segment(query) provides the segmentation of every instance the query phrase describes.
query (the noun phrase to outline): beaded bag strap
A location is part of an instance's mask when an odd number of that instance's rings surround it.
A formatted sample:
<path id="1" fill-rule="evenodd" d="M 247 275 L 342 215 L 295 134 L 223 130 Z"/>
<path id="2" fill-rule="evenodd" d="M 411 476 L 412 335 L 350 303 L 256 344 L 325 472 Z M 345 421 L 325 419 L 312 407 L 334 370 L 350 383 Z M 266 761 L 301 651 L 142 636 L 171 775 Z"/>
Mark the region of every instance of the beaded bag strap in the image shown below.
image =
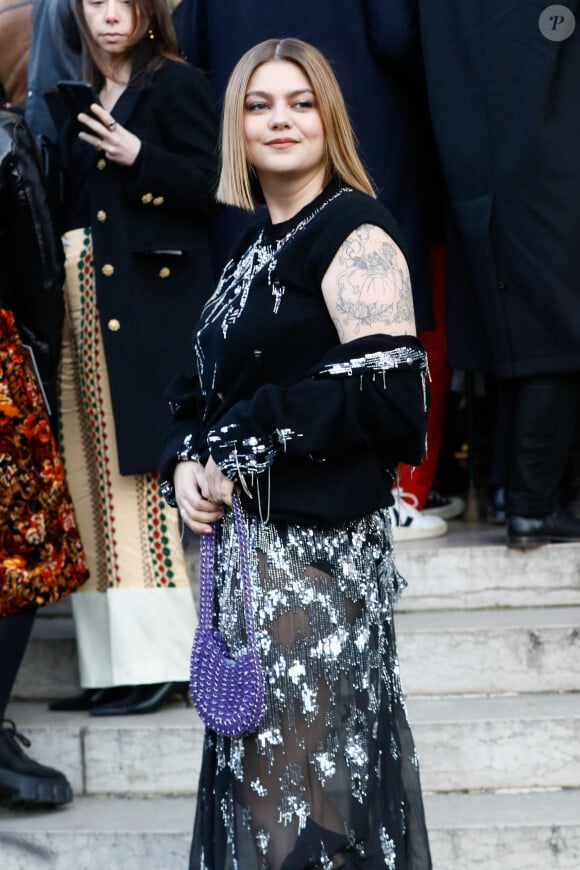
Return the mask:
<path id="1" fill-rule="evenodd" d="M 238 495 L 233 492 L 232 501 L 235 525 L 238 541 L 246 633 L 248 651 L 256 648 L 254 621 L 252 587 L 249 572 L 247 532 L 244 520 L 243 510 Z M 216 545 L 216 534 L 215 527 L 213 524 L 211 534 L 202 535 L 200 543 L 200 604 L 199 623 L 203 629 L 212 630 L 214 618 L 214 600 L 215 594 L 214 571 L 214 564 Z"/>

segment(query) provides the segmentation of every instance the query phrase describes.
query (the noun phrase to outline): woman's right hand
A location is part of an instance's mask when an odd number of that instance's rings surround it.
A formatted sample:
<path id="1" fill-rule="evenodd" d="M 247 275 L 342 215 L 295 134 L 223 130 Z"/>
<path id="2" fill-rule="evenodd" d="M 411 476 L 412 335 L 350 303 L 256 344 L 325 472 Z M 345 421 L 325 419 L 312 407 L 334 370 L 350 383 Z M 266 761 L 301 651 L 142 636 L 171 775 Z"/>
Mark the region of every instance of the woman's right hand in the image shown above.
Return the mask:
<path id="1" fill-rule="evenodd" d="M 202 488 L 207 488 L 205 467 L 197 461 L 183 461 L 177 463 L 174 474 L 174 486 L 177 505 L 181 516 L 185 524 L 194 532 L 198 534 L 209 534 L 212 530 L 210 524 L 222 518 L 224 511 L 224 505 L 207 499 L 201 494 Z"/>
<path id="2" fill-rule="evenodd" d="M 90 114 L 80 113 L 76 119 L 87 129 L 79 132 L 79 138 L 95 147 L 97 151 L 103 151 L 108 159 L 121 165 L 130 166 L 135 162 L 141 148 L 141 140 L 134 134 L 117 122 L 111 114 L 96 102 L 90 105 Z"/>

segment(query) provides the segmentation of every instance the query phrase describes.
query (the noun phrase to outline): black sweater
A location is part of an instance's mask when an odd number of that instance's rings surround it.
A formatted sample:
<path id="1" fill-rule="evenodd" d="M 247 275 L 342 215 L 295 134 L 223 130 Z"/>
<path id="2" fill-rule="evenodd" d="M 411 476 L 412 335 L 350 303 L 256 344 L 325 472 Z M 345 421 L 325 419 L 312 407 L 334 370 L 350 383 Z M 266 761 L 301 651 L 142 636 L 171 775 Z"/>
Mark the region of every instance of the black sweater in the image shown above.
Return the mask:
<path id="1" fill-rule="evenodd" d="M 416 465 L 423 454 L 426 425 L 425 355 L 416 337 L 376 334 L 341 345 L 323 299 L 321 281 L 342 242 L 356 228 L 364 223 L 382 227 L 400 245 L 394 221 L 381 204 L 364 194 L 332 183 L 320 196 L 289 221 L 274 225 L 267 222 L 257 239 L 227 264 L 217 289 L 205 307 L 198 328 L 196 346 L 199 379 L 176 379 L 167 392 L 174 415 L 162 457 L 161 474 L 163 491 L 170 504 L 175 504 L 171 479 L 177 461 L 198 457 L 204 463 L 210 455 L 229 478 L 242 481 L 245 491 L 241 496 L 247 510 L 275 520 L 327 527 L 358 518 L 391 503 L 392 471 L 400 461 Z"/>

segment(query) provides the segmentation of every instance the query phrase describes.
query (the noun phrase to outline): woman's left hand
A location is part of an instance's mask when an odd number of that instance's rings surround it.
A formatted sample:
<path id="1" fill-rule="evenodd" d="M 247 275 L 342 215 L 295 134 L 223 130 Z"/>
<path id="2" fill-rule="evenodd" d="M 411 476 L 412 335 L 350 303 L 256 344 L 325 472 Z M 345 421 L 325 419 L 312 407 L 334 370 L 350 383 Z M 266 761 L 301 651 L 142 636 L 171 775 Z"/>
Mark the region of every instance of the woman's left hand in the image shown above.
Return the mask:
<path id="1" fill-rule="evenodd" d="M 234 483 L 224 475 L 211 456 L 205 466 L 205 480 L 202 485 L 201 490 L 203 497 L 212 502 L 232 507 L 232 493 L 234 489 Z"/>
<path id="2" fill-rule="evenodd" d="M 141 147 L 141 140 L 128 130 L 115 121 L 111 114 L 96 102 L 90 105 L 91 114 L 80 113 L 76 119 L 92 132 L 79 132 L 79 138 L 95 147 L 99 151 L 103 151 L 108 159 L 119 164 L 129 166 L 135 162 Z"/>

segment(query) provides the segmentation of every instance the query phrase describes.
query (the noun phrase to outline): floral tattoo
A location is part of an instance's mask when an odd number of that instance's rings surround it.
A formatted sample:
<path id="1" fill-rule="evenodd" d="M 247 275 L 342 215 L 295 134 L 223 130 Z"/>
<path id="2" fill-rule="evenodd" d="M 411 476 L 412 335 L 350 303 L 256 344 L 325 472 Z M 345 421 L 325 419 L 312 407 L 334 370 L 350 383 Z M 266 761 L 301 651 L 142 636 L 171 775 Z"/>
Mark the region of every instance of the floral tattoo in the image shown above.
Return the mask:
<path id="1" fill-rule="evenodd" d="M 337 260 L 338 272 L 336 280 L 336 311 L 340 318 L 339 334 L 347 324 L 356 332 L 377 326 L 412 323 L 414 319 L 411 287 L 408 273 L 399 249 L 394 242 L 382 233 L 379 237 L 374 226 L 365 224 L 356 229 L 346 240 L 339 251 Z"/>

